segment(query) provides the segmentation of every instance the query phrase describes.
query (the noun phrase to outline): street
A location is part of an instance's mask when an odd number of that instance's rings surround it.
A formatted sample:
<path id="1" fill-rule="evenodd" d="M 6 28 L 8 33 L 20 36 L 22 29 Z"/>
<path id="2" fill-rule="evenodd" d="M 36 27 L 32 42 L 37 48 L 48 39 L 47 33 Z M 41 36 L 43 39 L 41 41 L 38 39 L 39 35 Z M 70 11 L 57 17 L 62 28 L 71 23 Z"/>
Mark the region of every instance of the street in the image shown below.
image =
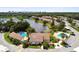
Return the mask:
<path id="1" fill-rule="evenodd" d="M 17 47 L 15 45 L 9 44 L 9 43 L 5 41 L 3 34 L 4 33 L 0 33 L 0 43 L 6 47 L 12 52 L 13 52 L 17 51 Z"/>

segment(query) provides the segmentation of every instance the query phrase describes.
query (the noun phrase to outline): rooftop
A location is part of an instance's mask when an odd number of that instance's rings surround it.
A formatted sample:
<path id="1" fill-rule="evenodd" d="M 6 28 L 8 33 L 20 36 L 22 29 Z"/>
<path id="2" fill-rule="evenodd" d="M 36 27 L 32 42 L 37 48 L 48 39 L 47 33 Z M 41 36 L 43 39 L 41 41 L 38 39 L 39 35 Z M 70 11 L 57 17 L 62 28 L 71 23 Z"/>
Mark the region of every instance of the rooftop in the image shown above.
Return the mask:
<path id="1" fill-rule="evenodd" d="M 40 42 L 40 43 L 44 41 L 45 41 L 49 42 L 50 40 L 50 33 L 31 33 L 30 36 L 30 41 L 33 42 Z"/>
<path id="2" fill-rule="evenodd" d="M 14 32 L 13 32 L 9 34 L 9 36 L 15 39 L 21 40 L 24 39 L 20 36 L 21 35 Z"/>

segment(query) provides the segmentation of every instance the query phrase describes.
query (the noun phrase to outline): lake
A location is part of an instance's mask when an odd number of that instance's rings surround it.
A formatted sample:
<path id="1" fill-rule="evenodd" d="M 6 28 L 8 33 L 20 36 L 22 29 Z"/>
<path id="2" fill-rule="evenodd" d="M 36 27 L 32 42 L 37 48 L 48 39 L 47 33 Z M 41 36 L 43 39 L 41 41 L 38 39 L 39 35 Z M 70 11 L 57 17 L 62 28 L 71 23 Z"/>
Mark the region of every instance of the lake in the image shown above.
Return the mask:
<path id="1" fill-rule="evenodd" d="M 34 28 L 36 32 L 44 32 L 44 31 L 49 29 L 48 26 L 43 26 L 43 24 L 35 22 L 34 20 L 28 19 L 23 19 L 28 22 L 32 28 Z"/>

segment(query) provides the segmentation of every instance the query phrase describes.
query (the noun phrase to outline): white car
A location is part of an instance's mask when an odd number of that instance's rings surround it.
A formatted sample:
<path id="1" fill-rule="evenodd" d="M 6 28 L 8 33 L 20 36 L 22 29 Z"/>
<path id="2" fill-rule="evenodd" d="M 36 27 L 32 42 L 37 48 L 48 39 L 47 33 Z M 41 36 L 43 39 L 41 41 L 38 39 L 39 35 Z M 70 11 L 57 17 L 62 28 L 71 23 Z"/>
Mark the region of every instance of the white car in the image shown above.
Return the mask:
<path id="1" fill-rule="evenodd" d="M 9 49 L 6 47 L 2 45 L 0 45 L 0 52 L 9 52 Z"/>

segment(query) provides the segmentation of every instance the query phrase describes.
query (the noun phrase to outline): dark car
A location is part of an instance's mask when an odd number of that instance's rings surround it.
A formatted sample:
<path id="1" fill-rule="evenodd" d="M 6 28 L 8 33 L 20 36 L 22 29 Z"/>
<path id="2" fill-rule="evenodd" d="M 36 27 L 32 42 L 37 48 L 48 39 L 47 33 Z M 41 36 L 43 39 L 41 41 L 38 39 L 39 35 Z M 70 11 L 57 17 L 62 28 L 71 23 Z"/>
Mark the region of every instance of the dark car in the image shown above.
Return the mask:
<path id="1" fill-rule="evenodd" d="M 66 46 L 63 46 L 67 48 L 72 46 L 68 45 L 65 45 Z"/>
<path id="2" fill-rule="evenodd" d="M 75 36 L 74 32 L 72 32 L 71 35 Z"/>

